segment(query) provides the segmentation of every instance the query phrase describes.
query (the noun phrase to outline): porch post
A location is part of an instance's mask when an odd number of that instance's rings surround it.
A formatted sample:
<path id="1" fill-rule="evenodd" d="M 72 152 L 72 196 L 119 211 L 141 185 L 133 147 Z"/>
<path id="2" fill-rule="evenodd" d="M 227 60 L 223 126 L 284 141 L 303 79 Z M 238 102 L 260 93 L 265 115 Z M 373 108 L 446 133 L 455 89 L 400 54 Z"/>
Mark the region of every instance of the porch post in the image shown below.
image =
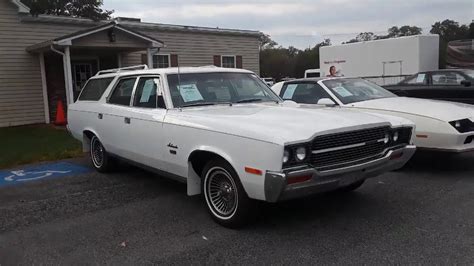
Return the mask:
<path id="1" fill-rule="evenodd" d="M 74 102 L 74 96 L 72 79 L 71 60 L 70 51 L 70 47 L 66 45 L 65 49 L 64 64 L 64 74 L 66 87 L 66 91 L 67 101 L 68 105 Z"/>
<path id="2" fill-rule="evenodd" d="M 122 55 L 121 53 L 117 53 L 117 62 L 118 68 L 121 68 L 122 66 Z"/>
<path id="3" fill-rule="evenodd" d="M 153 68 L 153 55 L 152 48 L 147 48 L 147 62 L 148 68 L 151 68 L 149 69 Z"/>
<path id="4" fill-rule="evenodd" d="M 49 102 L 47 90 L 47 84 L 45 67 L 44 58 L 44 54 L 42 51 L 39 55 L 40 69 L 41 73 L 42 85 L 42 91 L 43 97 L 44 109 L 45 115 L 44 113 L 45 119 L 45 123 L 48 124 L 50 123 L 49 103 Z"/>

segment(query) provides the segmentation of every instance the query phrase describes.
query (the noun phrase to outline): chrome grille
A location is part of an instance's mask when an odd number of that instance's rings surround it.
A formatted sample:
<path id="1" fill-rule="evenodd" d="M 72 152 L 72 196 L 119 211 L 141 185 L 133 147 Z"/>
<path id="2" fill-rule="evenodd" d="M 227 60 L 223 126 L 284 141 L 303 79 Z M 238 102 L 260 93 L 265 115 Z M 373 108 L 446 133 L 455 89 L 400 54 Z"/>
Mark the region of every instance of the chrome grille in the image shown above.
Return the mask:
<path id="1" fill-rule="evenodd" d="M 365 162 L 379 158 L 383 156 L 383 152 L 390 146 L 383 141 L 387 132 L 390 132 L 390 127 L 376 127 L 378 128 L 373 128 L 326 135 L 316 137 L 312 142 L 312 153 L 310 161 L 312 166 L 321 171 L 339 168 Z"/>

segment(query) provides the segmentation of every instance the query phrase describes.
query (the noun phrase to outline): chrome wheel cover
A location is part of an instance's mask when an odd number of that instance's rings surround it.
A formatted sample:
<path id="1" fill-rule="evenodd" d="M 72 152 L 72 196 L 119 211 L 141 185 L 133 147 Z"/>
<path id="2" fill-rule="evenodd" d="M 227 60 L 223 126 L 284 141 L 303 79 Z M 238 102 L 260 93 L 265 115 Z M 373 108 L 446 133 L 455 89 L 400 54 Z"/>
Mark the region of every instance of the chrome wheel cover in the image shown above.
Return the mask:
<path id="1" fill-rule="evenodd" d="M 233 179 L 230 174 L 224 169 L 220 167 L 214 167 L 207 172 L 205 182 L 205 194 L 206 200 L 213 214 L 222 219 L 228 219 L 232 217 L 235 213 L 237 209 L 238 203 L 238 194 L 237 187 Z"/>
<path id="2" fill-rule="evenodd" d="M 91 159 L 95 167 L 98 168 L 102 167 L 104 160 L 104 153 L 105 151 L 102 145 L 98 139 L 97 137 L 93 137 L 91 141 L 91 147 L 90 151 L 91 155 Z"/>

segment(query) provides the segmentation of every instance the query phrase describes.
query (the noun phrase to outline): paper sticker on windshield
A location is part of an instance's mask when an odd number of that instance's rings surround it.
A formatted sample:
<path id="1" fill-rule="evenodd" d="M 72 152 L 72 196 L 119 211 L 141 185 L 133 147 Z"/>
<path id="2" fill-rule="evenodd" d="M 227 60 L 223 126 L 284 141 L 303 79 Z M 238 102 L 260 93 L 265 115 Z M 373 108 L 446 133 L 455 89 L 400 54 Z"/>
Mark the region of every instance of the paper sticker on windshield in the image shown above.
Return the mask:
<path id="1" fill-rule="evenodd" d="M 155 88 L 155 84 L 154 80 L 148 79 L 150 80 L 146 80 L 144 84 L 142 94 L 140 99 L 140 103 L 148 102 Z"/>
<path id="2" fill-rule="evenodd" d="M 184 102 L 188 102 L 204 100 L 198 89 L 195 84 L 185 84 L 187 85 L 182 85 L 178 86 L 178 89 L 184 101 Z"/>
<path id="3" fill-rule="evenodd" d="M 423 83 L 425 79 L 425 74 L 418 74 L 416 81 L 416 83 Z"/>
<path id="4" fill-rule="evenodd" d="M 343 87 L 340 86 L 338 87 L 333 88 L 334 91 L 342 97 L 346 97 L 353 96 L 353 94 L 349 91 Z"/>
<path id="5" fill-rule="evenodd" d="M 298 85 L 296 84 L 289 84 L 286 89 L 282 98 L 285 99 L 292 99 L 293 96 L 295 92 L 295 90 Z"/>

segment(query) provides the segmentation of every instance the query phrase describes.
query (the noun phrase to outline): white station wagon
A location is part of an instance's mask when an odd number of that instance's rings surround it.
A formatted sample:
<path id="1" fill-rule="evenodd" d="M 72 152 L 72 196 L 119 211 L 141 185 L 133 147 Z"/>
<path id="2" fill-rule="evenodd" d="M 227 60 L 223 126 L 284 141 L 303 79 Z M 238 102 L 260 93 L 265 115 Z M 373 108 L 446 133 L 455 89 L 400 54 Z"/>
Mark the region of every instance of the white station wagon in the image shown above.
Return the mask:
<path id="1" fill-rule="evenodd" d="M 220 224 L 230 227 L 242 226 L 254 213 L 257 204 L 251 200 L 273 202 L 333 190 L 349 191 L 358 188 L 367 178 L 402 167 L 415 151 L 412 141 L 413 124 L 406 119 L 327 108 L 300 108 L 294 103 L 285 103 L 255 74 L 247 70 L 207 67 L 141 70 L 119 69 L 100 72 L 89 80 L 75 103 L 70 105 L 68 111 L 69 129 L 73 136 L 83 142 L 84 151 L 90 151 L 92 164 L 99 172 L 110 170 L 115 159 L 120 158 L 187 184 L 188 195 L 196 195 L 204 191 L 204 198 L 211 216 Z"/>

